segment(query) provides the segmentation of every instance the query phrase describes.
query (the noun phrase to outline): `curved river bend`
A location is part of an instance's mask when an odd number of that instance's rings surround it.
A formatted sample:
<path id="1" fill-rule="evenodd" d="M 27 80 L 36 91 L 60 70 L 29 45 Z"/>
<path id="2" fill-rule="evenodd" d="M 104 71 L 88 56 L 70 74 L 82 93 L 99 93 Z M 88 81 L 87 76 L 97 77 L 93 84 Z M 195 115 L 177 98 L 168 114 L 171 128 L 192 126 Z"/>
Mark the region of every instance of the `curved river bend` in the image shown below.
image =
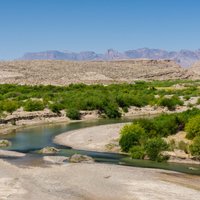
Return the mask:
<path id="1" fill-rule="evenodd" d="M 76 150 L 69 147 L 60 146 L 53 143 L 53 138 L 57 135 L 69 131 L 82 128 L 100 125 L 116 123 L 127 122 L 133 121 L 129 119 L 112 120 L 106 119 L 101 120 L 87 121 L 82 122 L 78 122 L 66 124 L 42 125 L 38 127 L 26 128 L 7 135 L 0 136 L 0 138 L 8 139 L 12 142 L 12 146 L 4 149 L 27 153 L 27 156 L 23 158 L 16 158 L 10 159 L 10 162 L 14 162 L 16 164 L 24 166 L 25 165 L 40 165 L 44 164 L 42 157 L 42 155 L 37 153 L 37 151 L 47 146 L 53 146 L 57 148 L 61 149 L 61 151 L 55 155 L 69 156 L 75 153 L 79 153 L 88 155 L 94 158 L 96 162 L 111 163 L 113 164 L 128 165 L 140 167 L 159 168 L 163 169 L 170 170 L 192 174 L 200 175 L 200 166 L 198 165 L 185 164 L 171 163 L 159 163 L 151 161 L 143 160 L 133 160 L 124 155 L 117 154 L 111 153 L 103 153 L 87 151 Z"/>

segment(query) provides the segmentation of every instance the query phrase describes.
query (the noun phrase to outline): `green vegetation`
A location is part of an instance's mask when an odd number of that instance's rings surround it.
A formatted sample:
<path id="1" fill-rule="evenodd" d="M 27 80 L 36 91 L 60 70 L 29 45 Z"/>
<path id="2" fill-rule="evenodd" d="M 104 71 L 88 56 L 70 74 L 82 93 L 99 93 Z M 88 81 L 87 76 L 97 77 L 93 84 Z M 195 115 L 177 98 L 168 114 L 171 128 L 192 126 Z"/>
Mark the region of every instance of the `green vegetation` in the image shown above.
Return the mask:
<path id="1" fill-rule="evenodd" d="M 3 101 L 1 105 L 3 106 L 0 108 L 1 109 L 3 110 L 1 111 L 6 111 L 12 114 L 15 110 L 18 110 L 16 109 L 20 106 L 19 105 L 17 101 L 9 100 L 7 101 Z"/>
<path id="2" fill-rule="evenodd" d="M 178 96 L 173 96 L 170 98 L 163 97 L 159 99 L 158 104 L 159 106 L 163 106 L 168 108 L 170 110 L 175 110 L 176 106 L 178 105 L 182 106 L 180 105 L 183 105 L 183 101 L 180 100 Z"/>
<path id="3" fill-rule="evenodd" d="M 121 135 L 119 143 L 121 147 L 124 152 L 128 152 L 132 146 L 142 145 L 142 140 L 145 134 L 145 130 L 138 124 L 131 124 L 129 125 L 125 125 L 122 129 L 120 133 Z"/>
<path id="4" fill-rule="evenodd" d="M 72 84 L 68 86 L 54 86 L 50 85 L 46 86 L 41 85 L 37 86 L 20 85 L 4 84 L 0 85 L 0 113 L 6 111 L 11 113 L 20 107 L 24 107 L 24 110 L 31 111 L 43 110 L 45 108 L 49 108 L 54 112 L 59 114 L 61 110 L 77 109 L 78 111 L 83 110 L 97 110 L 109 118 L 117 118 L 121 117 L 121 111 L 127 112 L 130 106 L 142 107 L 148 105 L 152 105 L 166 106 L 169 110 L 173 110 L 178 105 L 182 105 L 183 103 L 178 96 L 181 96 L 185 99 L 190 99 L 190 97 L 195 97 L 200 95 L 200 81 L 178 80 L 174 81 L 155 81 L 149 82 L 141 81 L 137 81 L 133 84 L 112 84 L 107 86 L 101 85 Z M 173 86 L 178 84 L 184 86 L 182 89 L 177 89 Z"/>
<path id="5" fill-rule="evenodd" d="M 144 159 L 145 155 L 145 151 L 143 146 L 132 146 L 129 151 L 131 156 L 131 158 L 136 159 Z"/>
<path id="6" fill-rule="evenodd" d="M 71 119 L 76 120 L 80 120 L 80 112 L 75 108 L 69 108 L 71 109 L 67 109 L 66 116 L 67 114 L 67 118 L 68 117 Z"/>
<path id="7" fill-rule="evenodd" d="M 194 144 L 191 144 L 189 148 L 190 148 L 190 151 L 192 155 L 197 157 L 200 158 L 200 136 L 198 136 L 194 138 L 193 143 Z"/>
<path id="8" fill-rule="evenodd" d="M 182 150 L 186 153 L 189 153 L 189 146 L 186 142 L 182 141 L 181 140 L 178 144 L 178 149 Z"/>
<path id="9" fill-rule="evenodd" d="M 187 138 L 192 139 L 197 136 L 200 136 L 200 115 L 197 115 L 190 119 L 186 125 L 185 129 L 187 133 Z"/>
<path id="10" fill-rule="evenodd" d="M 148 139 L 145 145 L 145 151 L 150 160 L 157 161 L 162 161 L 164 159 L 162 155 L 161 156 L 161 152 L 168 149 L 168 145 L 167 144 L 162 138 L 158 137 L 154 138 Z"/>
<path id="11" fill-rule="evenodd" d="M 200 136 L 198 131 L 199 126 L 196 125 L 200 122 L 196 119 L 200 119 L 200 109 L 193 109 L 181 113 L 171 114 L 167 114 L 161 115 L 152 119 L 139 119 L 135 120 L 132 124 L 127 125 L 122 128 L 120 134 L 120 139 L 119 143 L 123 152 L 129 152 L 131 157 L 135 159 L 140 159 L 145 157 L 145 154 L 149 159 L 159 161 L 166 159 L 166 158 L 162 156 L 161 152 L 167 150 L 174 150 L 175 148 L 179 148 L 187 153 L 191 152 L 194 155 L 200 155 L 199 147 L 200 145 Z M 192 135 L 191 139 L 195 138 L 192 145 L 188 148 L 188 144 L 183 141 L 181 141 L 176 145 L 174 140 L 171 140 L 168 145 L 163 138 L 176 133 L 185 129 L 188 131 L 192 131 Z"/>
<path id="12" fill-rule="evenodd" d="M 170 81 L 151 81 L 153 82 L 137 81 L 132 84 L 113 84 L 105 86 L 101 85 L 70 84 L 69 86 L 54 86 L 50 85 L 46 86 L 41 85 L 36 86 L 5 84 L 0 85 L 0 117 L 6 116 L 6 112 L 12 113 L 19 108 L 22 108 L 26 111 L 38 111 L 47 108 L 55 113 L 60 114 L 62 110 L 66 110 L 66 116 L 77 121 L 81 118 L 81 110 L 96 110 L 104 116 L 110 118 L 120 118 L 123 112 L 128 112 L 129 107 L 133 106 L 138 107 L 143 107 L 148 105 L 155 106 L 161 106 L 166 107 L 170 110 L 175 110 L 177 106 L 183 105 L 182 99 L 188 101 L 192 97 L 200 97 L 200 81 L 180 80 L 172 80 Z M 126 126 L 121 130 L 120 141 L 121 149 L 125 152 L 130 153 L 131 157 L 139 159 L 143 158 L 147 156 L 152 160 L 162 161 L 161 151 L 168 149 L 172 150 L 178 147 L 187 153 L 189 152 L 196 156 L 200 154 L 199 153 L 200 121 L 200 110 L 195 108 L 192 102 L 188 102 L 188 111 L 182 113 L 172 114 L 164 114 L 152 119 L 138 119 L 132 124 Z M 188 144 L 181 142 L 178 144 L 172 141 L 167 145 L 163 138 L 176 133 L 181 130 L 185 130 L 189 139 L 194 140 L 188 148 Z M 200 105 L 200 100 L 196 103 Z"/>
<path id="13" fill-rule="evenodd" d="M 45 107 L 43 102 L 39 100 L 27 100 L 24 105 L 24 110 L 27 111 L 39 111 L 44 109 Z"/>

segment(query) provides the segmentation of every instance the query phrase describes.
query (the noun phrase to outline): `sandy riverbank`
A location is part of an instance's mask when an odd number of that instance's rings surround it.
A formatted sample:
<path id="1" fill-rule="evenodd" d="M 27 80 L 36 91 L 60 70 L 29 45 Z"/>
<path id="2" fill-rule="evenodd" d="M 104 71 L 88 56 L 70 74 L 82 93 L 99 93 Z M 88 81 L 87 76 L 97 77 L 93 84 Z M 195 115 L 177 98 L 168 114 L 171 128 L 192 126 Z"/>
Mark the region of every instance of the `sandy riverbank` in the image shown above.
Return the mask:
<path id="1" fill-rule="evenodd" d="M 120 150 L 118 143 L 120 129 L 127 123 L 118 123 L 116 124 L 104 125 L 87 128 L 79 129 L 80 130 L 71 131 L 58 135 L 54 138 L 54 142 L 62 145 L 69 146 L 75 149 L 87 150 L 91 151 L 106 152 L 119 152 Z"/>
<path id="2" fill-rule="evenodd" d="M 89 200 L 146 200 L 166 200 L 170 199 L 177 200 L 194 200 L 199 199 L 200 193 L 200 177 L 173 172 L 169 172 L 162 170 L 158 170 L 103 164 L 75 164 L 53 165 L 50 167 L 42 168 L 38 167 L 22 168 L 12 165 L 0 159 L 0 199 L 3 200 L 37 200 L 38 198 L 41 200 Z"/>
<path id="3" fill-rule="evenodd" d="M 54 113 L 48 109 L 41 111 L 26 112 L 21 109 L 20 109 L 16 111 L 11 115 L 6 116 L 8 117 L 2 119 L 8 121 L 7 123 L 1 123 L 0 126 L 0 134 L 7 134 L 20 129 L 28 127 L 32 127 L 41 125 L 46 124 L 66 123 L 78 122 L 77 121 L 79 120 L 72 120 L 67 117 L 66 118 L 66 114 L 63 110 L 60 115 Z M 99 112 L 95 110 L 93 111 L 80 111 L 81 113 L 81 120 L 78 121 L 81 121 L 96 120 L 101 118 L 98 113 Z M 14 125 L 13 121 L 15 121 Z"/>
<path id="4" fill-rule="evenodd" d="M 120 149 L 119 143 L 120 131 L 123 126 L 129 123 L 118 123 L 116 124 L 103 125 L 92 127 L 79 129 L 79 130 L 72 131 L 66 132 L 56 136 L 54 139 L 54 142 L 61 145 L 68 146 L 69 146 L 75 149 L 92 151 L 103 152 L 107 152 L 122 153 Z M 168 162 L 187 164 L 200 164 L 200 162 L 195 160 L 193 160 L 187 155 L 189 154 L 182 153 L 182 151 L 177 154 L 177 153 L 172 151 L 167 153 L 169 154 L 167 155 L 171 156 Z"/>
<path id="5" fill-rule="evenodd" d="M 11 113 L 13 114 L 8 114 L 8 115 L 0 119 L 1 120 L 0 125 L 0 134 L 6 134 L 24 127 L 30 127 L 39 125 L 44 124 L 60 123 L 64 122 L 67 123 L 72 122 L 75 120 L 70 120 L 67 116 L 66 118 L 66 113 L 63 109 L 59 115 L 55 113 L 48 109 L 45 109 L 41 111 L 26 112 L 21 108 Z M 128 113 L 122 113 L 122 117 L 126 117 L 131 118 L 155 116 L 164 113 L 173 113 L 186 111 L 189 108 L 186 106 L 181 106 L 177 107 L 175 111 L 169 111 L 166 107 L 147 106 L 140 108 L 132 106 L 128 109 Z M 79 121 L 95 120 L 100 119 L 103 117 L 99 112 L 98 110 L 95 110 L 91 111 L 80 111 L 81 115 L 81 120 Z"/>

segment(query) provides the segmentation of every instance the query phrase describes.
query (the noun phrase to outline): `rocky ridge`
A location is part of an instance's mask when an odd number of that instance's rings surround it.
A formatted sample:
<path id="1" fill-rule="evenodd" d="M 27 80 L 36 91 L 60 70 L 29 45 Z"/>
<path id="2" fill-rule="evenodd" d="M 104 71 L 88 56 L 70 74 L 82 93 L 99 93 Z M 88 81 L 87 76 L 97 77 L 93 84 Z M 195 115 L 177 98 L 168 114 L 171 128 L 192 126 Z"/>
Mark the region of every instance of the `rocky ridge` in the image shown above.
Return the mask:
<path id="1" fill-rule="evenodd" d="M 123 82 L 131 83 L 137 80 L 158 80 L 181 79 L 190 79 L 194 77 L 194 72 L 184 69 L 174 62 L 169 60 L 132 60 L 110 61 L 83 61 L 79 62 L 75 61 L 47 60 L 39 60 L 35 61 L 18 61 L 0 62 L 0 84 L 7 83 L 19 84 L 38 85 L 42 84 L 45 85 L 51 84 L 54 85 L 67 85 L 71 83 L 83 83 L 87 84 L 100 83 L 104 84 L 117 83 L 125 83 Z"/>
<path id="2" fill-rule="evenodd" d="M 194 51 L 188 50 L 172 51 L 168 51 L 160 49 L 141 48 L 139 49 L 130 50 L 123 52 L 119 52 L 113 49 L 108 49 L 105 53 L 101 54 L 97 53 L 93 51 L 85 51 L 77 53 L 78 52 L 62 51 L 57 51 L 55 50 L 39 52 L 34 52 L 26 53 L 18 60 L 62 60 L 87 61 L 102 60 L 106 61 L 110 60 L 131 59 L 152 59 L 156 60 L 165 59 L 169 59 L 174 61 L 184 67 L 188 67 L 189 66 L 200 59 L 200 51 L 199 49 Z"/>

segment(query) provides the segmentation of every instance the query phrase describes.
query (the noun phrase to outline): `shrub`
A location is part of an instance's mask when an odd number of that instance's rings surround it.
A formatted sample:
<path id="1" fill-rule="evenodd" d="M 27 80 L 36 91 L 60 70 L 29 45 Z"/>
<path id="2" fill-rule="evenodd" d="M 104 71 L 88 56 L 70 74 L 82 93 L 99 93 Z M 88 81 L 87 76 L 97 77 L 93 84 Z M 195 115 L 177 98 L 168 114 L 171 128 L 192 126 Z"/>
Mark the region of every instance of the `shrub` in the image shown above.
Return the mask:
<path id="1" fill-rule="evenodd" d="M 179 105 L 183 105 L 183 101 L 182 101 L 178 98 L 180 97 L 174 96 L 170 98 L 163 97 L 159 99 L 158 104 L 159 106 L 163 106 L 168 108 L 170 110 L 175 110 L 176 106 Z"/>
<path id="2" fill-rule="evenodd" d="M 63 105 L 58 103 L 54 103 L 52 104 L 51 105 L 50 103 L 49 108 L 52 112 L 57 113 L 59 114 L 62 109 L 64 109 Z"/>
<path id="3" fill-rule="evenodd" d="M 173 150 L 176 149 L 176 143 L 174 139 L 172 139 L 170 140 L 168 146 L 169 144 L 169 148 L 171 151 L 175 151 Z"/>
<path id="4" fill-rule="evenodd" d="M 156 160 L 158 161 L 162 159 L 162 156 L 160 155 L 161 151 L 167 150 L 168 149 L 168 145 L 167 144 L 163 139 L 158 137 L 159 138 L 153 138 L 148 140 L 145 145 L 145 149 L 147 156 L 148 154 L 149 159 L 154 161 Z"/>
<path id="5" fill-rule="evenodd" d="M 4 106 L 2 106 L 4 111 L 6 111 L 12 114 L 16 109 L 17 111 L 17 109 L 19 106 L 17 102 L 16 101 L 8 100 L 9 101 L 5 101 L 1 104 Z"/>
<path id="6" fill-rule="evenodd" d="M 192 108 L 191 110 L 188 110 L 184 112 L 180 113 L 176 115 L 177 117 L 177 119 L 182 128 L 181 130 L 183 130 L 185 126 L 185 125 L 191 118 L 195 116 L 200 115 L 200 110 L 196 108 Z"/>
<path id="7" fill-rule="evenodd" d="M 179 128 L 179 127 L 176 115 L 172 115 L 164 114 L 166 115 L 161 115 L 153 119 L 153 126 L 156 132 L 157 136 L 165 137 L 176 133 Z"/>
<path id="8" fill-rule="evenodd" d="M 193 142 L 189 147 L 191 154 L 194 156 L 200 157 L 200 136 L 198 136 L 194 138 Z"/>
<path id="9" fill-rule="evenodd" d="M 128 152 L 131 147 L 136 145 L 140 145 L 142 142 L 143 136 L 144 138 L 145 133 L 144 129 L 138 124 L 129 124 L 131 125 L 126 125 L 122 128 L 120 133 L 121 135 L 119 142 L 119 143 L 121 147 L 122 151 L 127 152 Z"/>
<path id="10" fill-rule="evenodd" d="M 187 132 L 187 137 L 188 139 L 192 139 L 197 136 L 200 136 L 200 115 L 198 115 L 196 116 L 191 118 L 188 122 L 185 127 L 185 131 Z"/>
<path id="11" fill-rule="evenodd" d="M 24 109 L 26 111 L 36 111 L 43 110 L 45 107 L 42 101 L 38 100 L 29 100 L 25 102 Z"/>
<path id="12" fill-rule="evenodd" d="M 185 142 L 184 141 L 180 141 L 178 144 L 178 148 L 181 150 L 182 150 L 186 153 L 190 152 L 189 151 L 188 148 L 189 150 L 188 144 Z"/>
<path id="13" fill-rule="evenodd" d="M 142 146 L 134 146 L 130 148 L 129 152 L 132 158 L 135 159 L 143 159 L 145 155 L 144 147 Z"/>
<path id="14" fill-rule="evenodd" d="M 159 133 L 156 132 L 155 126 L 153 122 L 154 122 L 154 119 L 147 119 L 143 118 L 145 119 L 137 119 L 133 122 L 137 124 L 139 124 L 143 129 L 144 127 L 144 129 L 147 134 L 149 138 L 157 136 Z"/>
<path id="15" fill-rule="evenodd" d="M 118 107 L 112 104 L 110 104 L 104 108 L 104 111 L 107 117 L 110 118 L 120 118 L 121 117 L 121 113 L 119 111 Z"/>
<path id="16" fill-rule="evenodd" d="M 122 108 L 125 113 L 129 112 L 128 111 L 128 107 L 124 107 Z"/>
<path id="17" fill-rule="evenodd" d="M 199 97 L 196 104 L 199 105 L 200 105 L 200 99 Z"/>
<path id="18" fill-rule="evenodd" d="M 73 120 L 79 120 L 81 118 L 81 114 L 80 114 L 79 110 L 78 110 L 75 108 L 69 108 L 68 110 L 67 108 L 66 116 Z"/>

